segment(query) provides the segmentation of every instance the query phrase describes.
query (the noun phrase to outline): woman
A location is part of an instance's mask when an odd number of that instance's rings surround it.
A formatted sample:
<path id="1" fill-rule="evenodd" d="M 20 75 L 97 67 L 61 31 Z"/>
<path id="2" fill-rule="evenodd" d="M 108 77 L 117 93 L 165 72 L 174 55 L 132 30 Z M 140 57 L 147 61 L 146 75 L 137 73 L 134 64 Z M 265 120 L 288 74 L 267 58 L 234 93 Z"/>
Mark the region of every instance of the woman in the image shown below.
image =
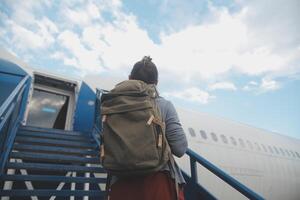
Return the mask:
<path id="1" fill-rule="evenodd" d="M 160 171 L 146 176 L 130 178 L 131 179 L 118 179 L 112 181 L 111 190 L 109 195 L 111 200 L 174 200 L 178 199 L 183 200 L 184 198 L 182 185 L 186 184 L 179 168 L 176 163 L 170 162 Z M 160 110 L 163 119 L 166 125 L 166 136 L 172 152 L 175 156 L 180 157 L 184 155 L 187 149 L 187 142 L 186 137 L 173 104 L 162 97 L 158 97 L 156 100 Z M 150 57 L 145 57 L 133 66 L 129 79 L 134 80 L 141 80 L 148 84 L 153 84 L 157 85 L 158 81 L 158 70 Z M 176 184 L 180 187 L 179 188 L 175 186 Z"/>

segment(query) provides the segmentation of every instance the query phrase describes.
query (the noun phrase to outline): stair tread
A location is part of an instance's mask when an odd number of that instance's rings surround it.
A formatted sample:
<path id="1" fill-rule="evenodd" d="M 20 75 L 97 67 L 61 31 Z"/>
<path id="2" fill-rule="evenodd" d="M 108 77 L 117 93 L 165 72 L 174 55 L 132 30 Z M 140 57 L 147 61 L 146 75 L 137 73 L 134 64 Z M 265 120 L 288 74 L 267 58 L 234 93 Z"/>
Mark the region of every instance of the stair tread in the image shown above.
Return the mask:
<path id="1" fill-rule="evenodd" d="M 88 155 L 99 156 L 99 151 L 97 150 L 88 150 L 69 147 L 48 146 L 35 145 L 25 144 L 14 144 L 13 149 L 25 152 L 42 152 L 62 154 Z"/>
<path id="2" fill-rule="evenodd" d="M 49 128 L 36 127 L 32 126 L 22 126 L 18 129 L 21 130 L 27 130 L 35 132 L 46 132 L 60 134 L 71 134 L 81 136 L 86 134 L 81 132 L 75 131 L 65 130 Z"/>
<path id="3" fill-rule="evenodd" d="M 0 178 L 1 181 L 34 181 L 53 182 L 58 182 L 73 183 L 71 182 L 78 183 L 106 183 L 106 178 L 102 178 L 84 177 L 68 177 L 64 176 L 46 175 L 1 175 Z"/>
<path id="4" fill-rule="evenodd" d="M 52 139 L 36 138 L 31 138 L 19 136 L 16 136 L 15 141 L 16 142 L 20 143 L 35 144 L 51 145 L 56 146 L 70 146 L 82 148 L 94 148 L 98 146 L 96 144 L 91 142 L 73 141 L 68 141 L 56 139 Z"/>
<path id="5" fill-rule="evenodd" d="M 14 190 L 0 190 L 0 196 L 14 196 L 18 197 L 31 196 L 57 196 L 64 197 L 75 196 L 79 197 L 86 196 L 103 197 L 105 193 L 105 192 L 98 190 L 53 190 L 41 189 L 31 190 L 18 189 Z"/>
<path id="6" fill-rule="evenodd" d="M 89 135 L 81 136 L 69 134 L 65 134 L 49 133 L 33 132 L 25 130 L 23 131 L 18 131 L 17 136 L 29 137 L 42 138 L 49 138 L 66 140 L 83 141 L 92 141 L 92 139 Z"/>
<path id="7" fill-rule="evenodd" d="M 81 163 L 85 164 L 87 163 L 91 163 L 95 164 L 100 163 L 100 159 L 96 157 L 90 158 L 85 157 L 81 156 L 63 155 L 54 154 L 44 153 L 39 153 L 21 152 L 11 152 L 10 155 L 11 158 L 14 158 L 28 160 L 32 160 L 42 162 L 54 161 L 58 163 Z"/>
<path id="8" fill-rule="evenodd" d="M 68 171 L 73 172 L 83 172 L 102 173 L 106 173 L 104 169 L 101 167 L 92 167 L 73 165 L 69 165 L 55 164 L 35 163 L 18 163 L 10 162 L 6 164 L 6 168 L 9 169 L 26 169 L 30 170 L 47 171 L 59 171 L 64 172 Z"/>

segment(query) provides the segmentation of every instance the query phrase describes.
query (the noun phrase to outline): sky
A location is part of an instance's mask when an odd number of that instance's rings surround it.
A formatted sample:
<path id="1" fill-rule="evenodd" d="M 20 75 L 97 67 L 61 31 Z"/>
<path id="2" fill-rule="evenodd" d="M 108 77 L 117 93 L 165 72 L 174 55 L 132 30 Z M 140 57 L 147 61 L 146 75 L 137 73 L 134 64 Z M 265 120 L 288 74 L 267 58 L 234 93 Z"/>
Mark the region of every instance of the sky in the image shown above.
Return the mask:
<path id="1" fill-rule="evenodd" d="M 151 56 L 159 71 L 159 88 L 161 95 L 172 101 L 175 105 L 221 117 L 296 138 L 300 138 L 300 1 L 296 0 L 213 0 L 191 0 L 187 1 L 177 0 L 115 0 L 99 1 L 85 0 L 70 1 L 1 0 L 0 5 L 0 46 L 35 68 L 44 69 L 55 73 L 84 79 L 90 76 L 127 78 L 133 64 L 146 55 Z"/>

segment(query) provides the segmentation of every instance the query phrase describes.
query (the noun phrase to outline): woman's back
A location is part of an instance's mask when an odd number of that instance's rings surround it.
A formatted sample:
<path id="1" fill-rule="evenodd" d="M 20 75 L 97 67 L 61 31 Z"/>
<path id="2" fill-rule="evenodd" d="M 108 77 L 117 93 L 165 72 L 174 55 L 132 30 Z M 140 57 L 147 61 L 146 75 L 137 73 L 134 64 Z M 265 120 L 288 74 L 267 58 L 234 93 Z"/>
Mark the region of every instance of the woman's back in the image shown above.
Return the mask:
<path id="1" fill-rule="evenodd" d="M 113 200 L 151 200 L 172 200 L 177 199 L 184 200 L 183 191 L 183 186 L 185 182 L 180 170 L 176 163 L 172 162 L 170 159 L 164 168 L 157 172 L 145 176 L 141 176 L 126 178 L 119 178 L 111 185 L 110 199 Z M 167 140 L 171 149 L 172 154 L 178 157 L 183 156 L 187 149 L 187 142 L 185 134 L 181 125 L 175 108 L 171 102 L 159 96 L 156 100 L 160 110 L 162 118 L 165 123 L 166 127 L 165 131 Z M 158 84 L 158 72 L 156 66 L 152 62 L 150 57 L 144 57 L 143 59 L 135 64 L 128 79 L 143 81 L 148 84 Z M 178 191 L 178 185 L 180 186 Z"/>

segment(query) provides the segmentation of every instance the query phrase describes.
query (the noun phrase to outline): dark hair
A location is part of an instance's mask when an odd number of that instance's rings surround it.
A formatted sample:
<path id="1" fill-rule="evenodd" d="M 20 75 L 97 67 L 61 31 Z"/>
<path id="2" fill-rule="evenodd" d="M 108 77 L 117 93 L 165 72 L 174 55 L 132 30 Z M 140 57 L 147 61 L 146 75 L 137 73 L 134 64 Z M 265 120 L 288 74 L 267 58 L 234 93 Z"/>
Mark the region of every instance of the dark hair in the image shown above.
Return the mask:
<path id="1" fill-rule="evenodd" d="M 149 56 L 145 56 L 141 61 L 139 61 L 134 65 L 130 75 L 129 78 L 135 80 L 139 80 L 143 81 L 148 84 L 157 84 L 158 80 L 158 71 L 155 65 L 152 61 L 152 60 Z"/>

